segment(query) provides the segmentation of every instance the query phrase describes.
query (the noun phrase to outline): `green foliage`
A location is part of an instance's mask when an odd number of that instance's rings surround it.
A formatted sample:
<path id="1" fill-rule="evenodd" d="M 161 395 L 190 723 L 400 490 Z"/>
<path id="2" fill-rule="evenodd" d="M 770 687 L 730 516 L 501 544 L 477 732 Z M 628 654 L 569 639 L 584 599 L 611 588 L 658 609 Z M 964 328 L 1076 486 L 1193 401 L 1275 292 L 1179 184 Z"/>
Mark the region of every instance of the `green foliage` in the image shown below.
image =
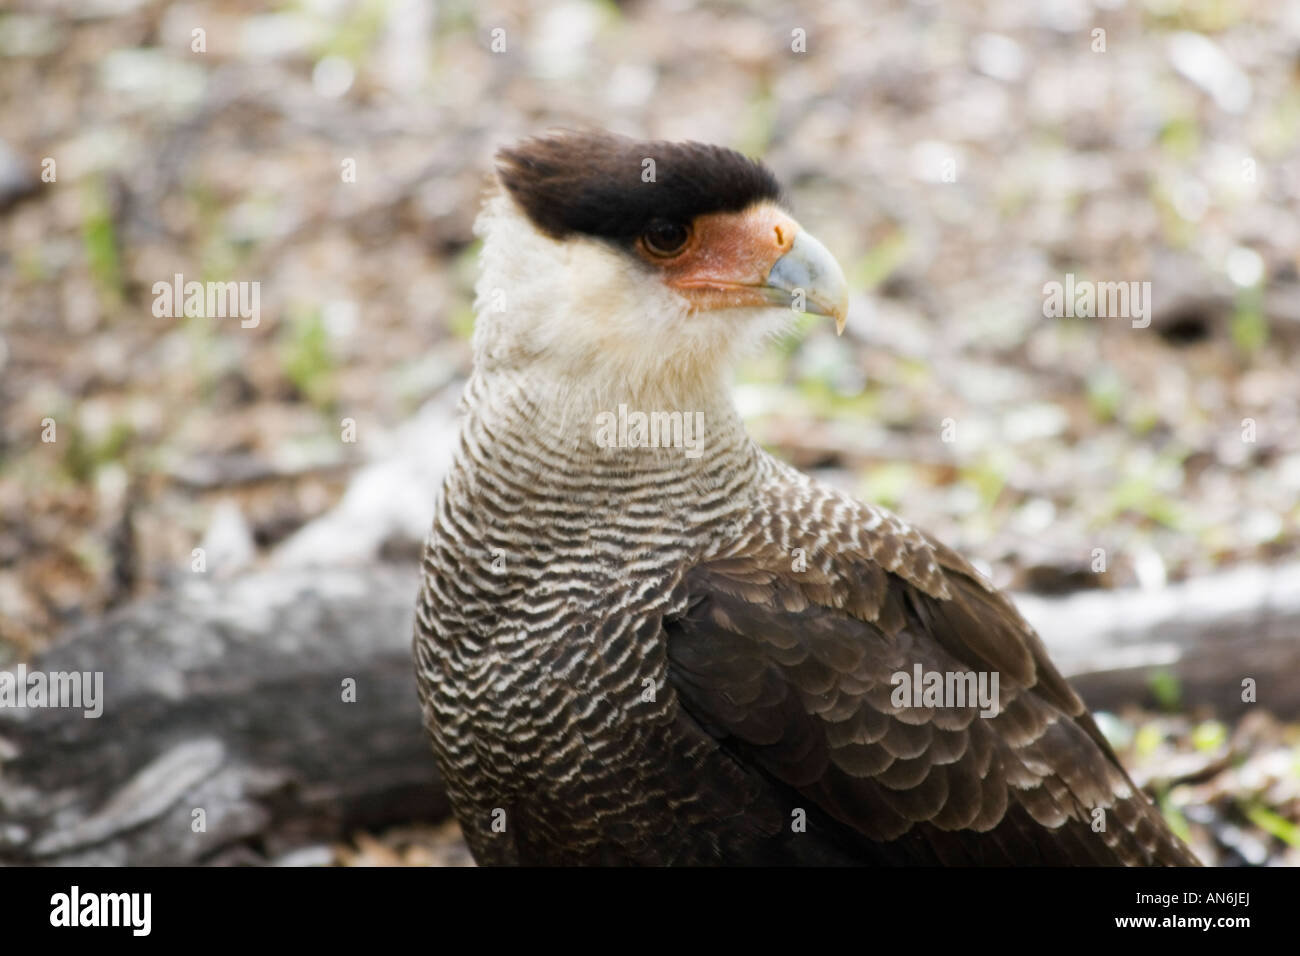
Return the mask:
<path id="1" fill-rule="evenodd" d="M 1006 484 L 1006 467 L 1009 463 L 1002 460 L 1000 455 L 986 454 L 977 461 L 960 469 L 959 478 L 961 482 L 974 488 L 979 497 L 981 511 L 988 512 L 994 508 Z"/>
<path id="2" fill-rule="evenodd" d="M 1269 331 L 1268 324 L 1262 309 L 1262 289 L 1258 288 L 1242 290 L 1237 297 L 1235 310 L 1231 325 L 1231 336 L 1234 343 L 1246 355 L 1254 355 L 1267 343 Z"/>
<path id="3" fill-rule="evenodd" d="M 1139 728 L 1134 738 L 1133 745 L 1134 751 L 1139 759 L 1148 759 L 1158 751 L 1164 740 L 1164 735 L 1159 726 L 1153 722 L 1149 722 Z"/>
<path id="4" fill-rule="evenodd" d="M 1182 695 L 1182 690 L 1180 681 L 1173 673 L 1165 670 L 1159 670 L 1152 674 L 1148 680 L 1148 688 L 1160 708 L 1164 711 L 1172 713 L 1180 710 Z M 1149 728 L 1145 727 L 1139 733 L 1139 740 Z"/>
<path id="5" fill-rule="evenodd" d="M 1191 159 L 1198 153 L 1200 146 L 1200 132 L 1194 116 L 1171 116 L 1162 127 L 1158 135 L 1158 140 L 1162 150 L 1176 159 L 1185 160 Z"/>
<path id="6" fill-rule="evenodd" d="M 905 463 L 895 462 L 880 465 L 869 469 L 864 473 L 859 488 L 859 496 L 864 500 L 874 502 L 891 509 L 897 507 L 905 491 L 916 483 L 916 469 Z"/>
<path id="7" fill-rule="evenodd" d="M 327 331 L 319 308 L 295 310 L 292 314 L 287 339 L 282 344 L 280 354 L 281 367 L 286 377 L 307 400 L 322 410 L 331 410 L 336 397 L 336 364 L 329 346 Z"/>
<path id="8" fill-rule="evenodd" d="M 1239 801 L 1239 806 L 1251 823 L 1292 847 L 1300 848 L 1300 825 L 1286 819 L 1257 801 Z"/>
<path id="9" fill-rule="evenodd" d="M 1157 408 L 1149 402 L 1143 401 L 1137 403 L 1130 412 L 1127 423 L 1130 430 L 1135 436 L 1142 436 L 1150 434 L 1161 422 L 1161 417 Z"/>
<path id="10" fill-rule="evenodd" d="M 478 272 L 478 260 L 483 242 L 477 240 L 464 248 L 449 264 L 453 290 L 453 303 L 447 317 L 447 326 L 452 333 L 465 340 L 469 340 L 472 336 L 475 320 L 474 300 L 475 292 L 475 283 Z"/>
<path id="11" fill-rule="evenodd" d="M 1179 808 L 1170 798 L 1170 792 L 1166 791 L 1158 795 L 1158 806 L 1167 823 L 1176 835 L 1185 842 L 1189 842 L 1191 838 L 1191 831 L 1187 820 Z"/>
<path id="12" fill-rule="evenodd" d="M 875 420 L 880 396 L 878 390 L 870 388 L 854 393 L 846 393 L 835 388 L 826 378 L 809 376 L 800 380 L 796 386 L 805 403 L 802 413 L 814 418 L 857 422 Z"/>
<path id="13" fill-rule="evenodd" d="M 351 14 L 327 39 L 317 52 L 319 56 L 333 55 L 340 56 L 355 64 L 362 62 L 381 35 L 387 19 L 387 0 L 364 0 L 351 6 Z"/>
<path id="14" fill-rule="evenodd" d="M 1179 469 L 1179 463 L 1162 458 L 1153 468 L 1141 471 L 1129 471 L 1110 489 L 1107 506 L 1100 520 L 1104 523 L 1112 522 L 1126 512 L 1137 514 L 1166 527 L 1177 530 L 1185 528 L 1187 524 L 1187 516 L 1183 507 L 1177 500 L 1164 490 L 1165 484 L 1177 484 L 1169 473 L 1170 468 Z M 1140 432 L 1141 424 L 1140 419 L 1134 428 Z"/>
<path id="15" fill-rule="evenodd" d="M 471 304 L 466 300 L 460 300 L 452 307 L 447 320 L 448 327 L 453 334 L 462 339 L 468 341 L 472 338 L 475 322 L 475 313 Z"/>
<path id="16" fill-rule="evenodd" d="M 104 437 L 93 443 L 83 430 L 67 415 L 67 424 L 60 426 L 58 442 L 63 451 L 60 461 L 61 469 L 74 483 L 84 484 L 90 481 L 100 466 L 119 460 L 124 456 L 133 434 L 131 427 L 125 422 L 115 422 Z"/>
<path id="17" fill-rule="evenodd" d="M 1215 720 L 1208 720 L 1202 722 L 1195 727 L 1191 738 L 1194 747 L 1198 750 L 1205 752 L 1217 751 L 1226 744 L 1228 737 L 1227 727 L 1222 723 Z"/>
<path id="18" fill-rule="evenodd" d="M 106 189 L 102 177 L 91 177 L 86 183 L 83 194 L 82 240 L 90 270 L 101 292 L 115 304 L 123 299 L 123 281 L 116 234 Z"/>
<path id="19" fill-rule="evenodd" d="M 1150 187 L 1150 200 L 1159 215 L 1161 226 L 1161 233 L 1169 245 L 1176 248 L 1186 248 L 1190 246 L 1196 234 L 1196 225 L 1183 218 L 1178 211 L 1173 198 L 1167 187 L 1158 181 L 1153 181 Z"/>

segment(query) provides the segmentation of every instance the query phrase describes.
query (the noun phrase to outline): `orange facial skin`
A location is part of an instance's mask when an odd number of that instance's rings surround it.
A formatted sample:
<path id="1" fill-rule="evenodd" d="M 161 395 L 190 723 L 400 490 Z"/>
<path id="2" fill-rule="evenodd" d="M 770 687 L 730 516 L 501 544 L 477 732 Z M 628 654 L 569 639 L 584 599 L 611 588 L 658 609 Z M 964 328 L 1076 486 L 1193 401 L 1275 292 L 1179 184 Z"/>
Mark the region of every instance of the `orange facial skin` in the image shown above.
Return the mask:
<path id="1" fill-rule="evenodd" d="M 762 204 L 738 213 L 713 213 L 700 216 L 692 223 L 690 236 L 681 251 L 669 256 L 657 254 L 639 239 L 635 248 L 642 259 L 662 271 L 665 283 L 681 292 L 697 311 L 778 304 L 766 282 L 773 265 L 790 250 L 799 227 L 793 219 L 772 204 Z"/>

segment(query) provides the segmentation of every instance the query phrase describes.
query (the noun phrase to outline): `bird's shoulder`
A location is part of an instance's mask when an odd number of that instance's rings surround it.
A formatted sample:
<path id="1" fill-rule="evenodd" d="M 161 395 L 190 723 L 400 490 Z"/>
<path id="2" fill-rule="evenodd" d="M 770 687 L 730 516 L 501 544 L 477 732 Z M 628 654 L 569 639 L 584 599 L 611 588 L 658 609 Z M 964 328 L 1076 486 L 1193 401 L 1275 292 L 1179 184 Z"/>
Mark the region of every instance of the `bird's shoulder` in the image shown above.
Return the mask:
<path id="1" fill-rule="evenodd" d="M 1059 674 L 1037 634 L 1000 590 L 957 551 L 885 508 L 861 500 L 780 463 L 774 463 L 737 531 L 717 552 L 687 569 L 683 581 L 696 606 L 705 599 L 717 606 L 745 603 L 793 614 L 826 615 L 866 626 L 852 629 L 885 642 L 934 640 L 961 665 L 996 671 L 1015 686 L 1036 691 L 1071 717 L 1086 712 L 1081 700 Z"/>
<path id="2" fill-rule="evenodd" d="M 754 504 L 749 522 L 728 546 L 685 570 L 681 611 L 665 621 L 669 678 L 686 714 L 741 762 L 802 797 L 874 847 L 886 843 L 901 859 L 936 862 L 1141 862 L 1161 853 L 1178 862 L 1186 852 L 1131 782 L 1081 701 L 1053 666 L 1040 639 L 1007 599 L 955 551 L 891 514 L 792 472 L 778 472 Z M 996 673 L 996 713 L 985 713 L 971 700 L 965 706 L 897 698 L 897 675 L 919 669 L 928 674 Z M 1089 823 L 1098 810 L 1111 815 L 1111 831 L 1095 834 Z"/>

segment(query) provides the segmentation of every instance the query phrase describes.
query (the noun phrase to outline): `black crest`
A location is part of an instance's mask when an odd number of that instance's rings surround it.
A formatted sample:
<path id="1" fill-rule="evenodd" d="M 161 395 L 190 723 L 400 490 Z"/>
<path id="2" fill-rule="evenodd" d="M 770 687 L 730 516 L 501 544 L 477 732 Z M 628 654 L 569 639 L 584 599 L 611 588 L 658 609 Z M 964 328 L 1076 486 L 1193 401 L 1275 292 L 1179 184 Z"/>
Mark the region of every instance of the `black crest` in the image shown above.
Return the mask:
<path id="1" fill-rule="evenodd" d="M 742 210 L 760 200 L 781 200 L 781 189 L 773 174 L 764 165 L 727 148 L 691 142 L 641 141 L 604 132 L 557 131 L 498 151 L 498 172 L 505 187 L 538 228 L 556 239 L 576 233 L 615 240 L 627 240 L 640 234 L 652 220 L 659 219 L 686 224 L 704 213 Z M 647 181 L 648 158 L 654 161 L 654 180 Z"/>

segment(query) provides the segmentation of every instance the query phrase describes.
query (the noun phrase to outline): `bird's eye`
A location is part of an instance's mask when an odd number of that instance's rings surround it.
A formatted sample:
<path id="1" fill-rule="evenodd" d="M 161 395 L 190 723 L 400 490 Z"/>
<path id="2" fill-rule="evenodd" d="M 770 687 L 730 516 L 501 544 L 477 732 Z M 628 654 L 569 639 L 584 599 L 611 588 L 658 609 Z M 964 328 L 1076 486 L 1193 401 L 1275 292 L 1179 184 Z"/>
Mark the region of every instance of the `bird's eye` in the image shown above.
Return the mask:
<path id="1" fill-rule="evenodd" d="M 642 235 L 642 243 L 651 254 L 661 257 L 668 257 L 678 254 L 686 244 L 690 235 L 689 229 L 684 225 L 664 220 L 655 220 L 649 224 Z"/>

